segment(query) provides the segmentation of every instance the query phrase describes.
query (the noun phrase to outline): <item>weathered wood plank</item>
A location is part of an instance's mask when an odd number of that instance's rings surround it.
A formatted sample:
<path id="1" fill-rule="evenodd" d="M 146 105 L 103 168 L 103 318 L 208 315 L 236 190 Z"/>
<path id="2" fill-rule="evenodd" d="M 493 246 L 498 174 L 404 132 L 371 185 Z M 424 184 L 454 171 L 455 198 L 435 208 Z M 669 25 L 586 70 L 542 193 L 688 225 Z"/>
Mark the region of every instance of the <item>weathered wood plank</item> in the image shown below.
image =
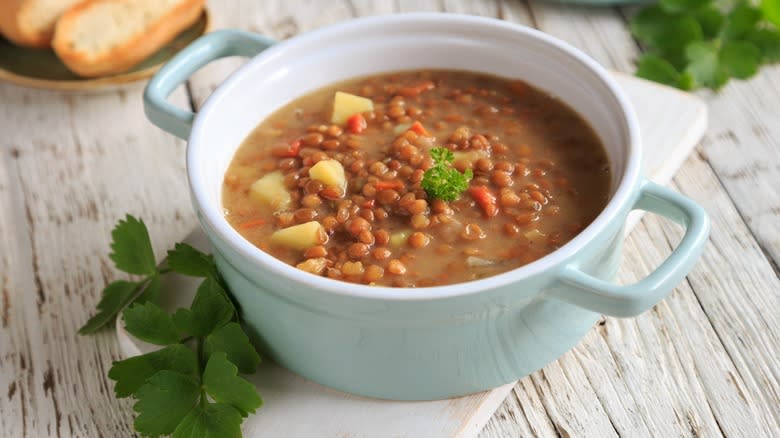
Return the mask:
<path id="1" fill-rule="evenodd" d="M 615 8 L 575 5 L 543 1 L 528 0 L 530 11 L 535 27 L 573 45 L 592 57 L 602 65 L 608 68 L 623 72 L 630 72 L 634 70 L 633 59 L 640 53 L 629 32 L 621 14 Z"/>
<path id="2" fill-rule="evenodd" d="M 675 179 L 675 185 L 700 201 L 712 216 L 713 228 L 711 242 L 697 269 L 689 275 L 688 280 L 696 294 L 697 299 L 737 371 L 716 379 L 708 376 L 707 386 L 711 393 L 709 400 L 718 412 L 721 423 L 738 415 L 732 411 L 734 400 L 725 400 L 722 385 L 735 386 L 739 396 L 747 404 L 744 415 L 750 412 L 751 419 L 732 426 L 733 431 L 743 431 L 751 424 L 770 435 L 780 430 L 780 368 L 778 364 L 780 353 L 780 280 L 750 230 L 743 222 L 738 207 L 728 201 L 730 197 L 722 181 L 709 163 L 697 156 L 692 157 Z M 667 239 L 677 241 L 681 231 L 666 223 L 662 223 L 662 230 Z M 700 368 L 705 371 L 708 363 L 701 363 Z"/>
<path id="3" fill-rule="evenodd" d="M 20 88 L 0 83 L 0 118 L 3 128 L 0 153 L 2 168 L 0 199 L 5 207 L 0 214 L 0 233 L 3 250 L 0 259 L 4 326 L 0 334 L 0 409 L 4 419 L 0 424 L 0 436 L 126 436 L 131 434 L 131 411 L 129 402 L 116 400 L 105 372 L 118 356 L 114 334 L 109 330 L 94 337 L 80 338 L 75 333 L 90 315 L 106 282 L 118 276 L 107 258 L 110 229 L 126 211 L 143 217 L 153 231 L 155 247 L 159 251 L 181 237 L 181 232 L 195 225 L 190 209 L 184 174 L 182 144 L 148 124 L 142 113 L 140 87 L 92 95 L 63 94 Z M 177 100 L 182 104 L 187 101 L 179 92 Z"/>
<path id="4" fill-rule="evenodd" d="M 708 101 L 712 113 L 710 127 L 703 142 L 702 154 L 712 167 L 764 252 L 772 259 L 775 272 L 780 264 L 780 195 L 780 141 L 780 124 L 777 117 L 780 112 L 780 66 L 764 66 L 759 75 L 747 82 L 733 80 L 719 93 L 700 92 Z"/>
<path id="5" fill-rule="evenodd" d="M 247 30 L 268 36 L 275 39 L 282 40 L 303 32 L 354 17 L 355 12 L 367 13 L 370 5 L 359 1 L 349 2 L 345 0 L 332 1 L 326 3 L 310 0 L 285 1 L 279 0 L 257 2 L 251 1 L 235 1 L 227 2 L 216 0 L 210 0 L 209 5 L 212 12 L 216 28 L 234 28 Z M 189 89 L 196 106 L 200 106 L 217 86 L 245 60 L 226 59 L 209 64 L 194 75 L 189 82 Z"/>
<path id="6" fill-rule="evenodd" d="M 381 15 L 399 12 L 399 6 L 396 1 L 378 0 L 347 0 L 347 4 L 348 4 L 354 17 L 377 15 Z"/>

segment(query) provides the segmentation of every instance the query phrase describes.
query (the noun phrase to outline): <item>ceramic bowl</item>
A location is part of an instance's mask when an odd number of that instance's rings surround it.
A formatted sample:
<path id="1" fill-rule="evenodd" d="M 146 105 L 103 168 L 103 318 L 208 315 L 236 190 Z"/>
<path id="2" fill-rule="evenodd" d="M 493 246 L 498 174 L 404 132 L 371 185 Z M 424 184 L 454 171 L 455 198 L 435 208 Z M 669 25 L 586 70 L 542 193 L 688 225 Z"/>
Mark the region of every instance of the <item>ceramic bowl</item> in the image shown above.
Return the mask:
<path id="1" fill-rule="evenodd" d="M 602 314 L 624 317 L 636 315 L 658 303 L 688 273 L 700 253 L 710 231 L 706 213 L 691 200 L 646 180 L 640 172 L 641 145 L 636 117 L 626 97 L 605 70 L 577 49 L 536 30 L 498 20 L 449 14 L 408 14 L 357 19 L 319 29 L 278 43 L 255 34 L 228 29 L 202 37 L 160 70 L 147 87 L 145 98 L 147 116 L 159 127 L 188 140 L 187 170 L 195 212 L 212 245 L 217 263 L 240 307 L 243 322 L 256 344 L 278 363 L 313 381 L 354 394 L 391 399 L 416 400 L 439 399 L 482 391 L 518 379 L 546 365 L 574 346 Z M 369 287 L 311 275 L 279 261 L 242 238 L 225 220 L 220 200 L 224 174 L 239 144 L 259 122 L 292 99 L 334 82 L 375 73 L 426 68 L 469 70 L 525 80 L 561 98 L 587 119 L 605 144 L 613 171 L 610 201 L 593 223 L 560 249 L 526 266 L 486 279 L 440 287 L 410 288 Z M 679 222 L 687 229 L 681 242 L 664 263 L 636 285 L 613 284 L 620 256 L 625 218 L 632 209 L 651 211 Z M 165 98 L 202 65 L 220 57 L 236 55 L 253 57 L 216 89 L 197 114 L 172 106 Z"/>

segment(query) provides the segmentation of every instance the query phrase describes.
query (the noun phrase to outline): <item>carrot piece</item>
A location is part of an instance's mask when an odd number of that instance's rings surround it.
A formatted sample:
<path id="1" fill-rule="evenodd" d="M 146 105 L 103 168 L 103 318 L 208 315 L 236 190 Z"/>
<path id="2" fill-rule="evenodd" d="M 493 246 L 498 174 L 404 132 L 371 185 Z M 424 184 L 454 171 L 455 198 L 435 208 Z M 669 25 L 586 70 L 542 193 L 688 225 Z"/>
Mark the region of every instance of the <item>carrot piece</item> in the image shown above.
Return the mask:
<path id="1" fill-rule="evenodd" d="M 419 121 L 415 121 L 410 127 L 409 130 L 410 130 L 420 135 L 428 136 L 429 134 L 424 127 Z"/>
<path id="2" fill-rule="evenodd" d="M 297 157 L 300 150 L 301 144 L 301 139 L 292 142 L 289 147 L 288 151 L 276 154 L 278 157 L 285 158 L 292 158 Z"/>
<path id="3" fill-rule="evenodd" d="M 404 187 L 404 185 L 401 181 L 397 180 L 392 180 L 390 181 L 379 181 L 375 183 L 375 187 L 377 190 L 390 189 L 400 189 Z"/>
<path id="4" fill-rule="evenodd" d="M 431 90 L 435 88 L 435 84 L 430 80 L 411 86 L 402 87 L 398 90 L 398 94 L 405 97 L 415 97 L 424 92 Z"/>
<path id="5" fill-rule="evenodd" d="M 497 200 L 496 196 L 485 186 L 470 187 L 469 192 L 471 195 L 482 209 L 484 214 L 488 217 L 493 217 L 498 213 Z"/>
<path id="6" fill-rule="evenodd" d="M 367 128 L 367 124 L 366 120 L 361 113 L 356 113 L 349 117 L 346 122 L 347 130 L 353 133 L 358 134 L 362 132 Z"/>
<path id="7" fill-rule="evenodd" d="M 263 219 L 256 219 L 258 220 L 253 220 L 246 222 L 243 223 L 239 225 L 239 228 L 244 229 L 254 228 L 255 227 L 264 225 L 267 221 Z"/>

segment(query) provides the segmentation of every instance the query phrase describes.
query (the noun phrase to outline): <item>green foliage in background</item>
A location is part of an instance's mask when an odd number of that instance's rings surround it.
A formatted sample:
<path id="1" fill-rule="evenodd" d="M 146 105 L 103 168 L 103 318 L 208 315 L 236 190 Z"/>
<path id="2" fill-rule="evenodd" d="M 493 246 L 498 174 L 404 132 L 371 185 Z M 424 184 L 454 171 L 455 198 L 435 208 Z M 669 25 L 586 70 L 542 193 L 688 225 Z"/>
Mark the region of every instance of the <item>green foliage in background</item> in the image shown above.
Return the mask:
<path id="1" fill-rule="evenodd" d="M 777 62 L 780 58 L 780 0 L 770 0 L 729 2 L 713 0 L 660 0 L 657 4 L 645 7 L 631 20 L 631 31 L 647 50 L 638 61 L 637 76 L 686 90 L 705 87 L 717 90 L 726 84 L 730 78 L 747 79 L 756 74 L 762 64 Z"/>

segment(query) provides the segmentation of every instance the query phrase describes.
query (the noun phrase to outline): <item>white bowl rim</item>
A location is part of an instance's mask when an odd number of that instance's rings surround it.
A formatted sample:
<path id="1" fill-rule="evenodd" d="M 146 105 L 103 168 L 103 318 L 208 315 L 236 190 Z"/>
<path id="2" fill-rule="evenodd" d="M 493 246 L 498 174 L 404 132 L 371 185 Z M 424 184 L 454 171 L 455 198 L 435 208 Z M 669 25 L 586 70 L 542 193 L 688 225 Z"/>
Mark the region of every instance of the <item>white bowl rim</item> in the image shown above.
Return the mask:
<path id="1" fill-rule="evenodd" d="M 434 300 L 469 295 L 516 284 L 525 279 L 555 268 L 561 268 L 598 236 L 632 200 L 641 176 L 641 141 L 637 117 L 629 100 L 606 69 L 578 49 L 554 37 L 532 28 L 498 19 L 461 14 L 420 12 L 356 18 L 309 31 L 278 43 L 262 52 L 232 74 L 218 86 L 196 115 L 187 145 L 187 174 L 193 198 L 202 220 L 207 222 L 215 237 L 228 244 L 230 248 L 256 265 L 288 279 L 297 285 L 307 287 L 319 293 L 379 300 L 402 301 Z M 192 177 L 198 161 L 206 158 L 203 152 L 207 146 L 198 142 L 207 123 L 208 115 L 217 108 L 223 95 L 239 77 L 251 70 L 251 65 L 263 58 L 284 50 L 289 46 L 315 41 L 327 34 L 364 26 L 370 27 L 398 22 L 416 22 L 423 23 L 432 22 L 450 22 L 462 25 L 490 26 L 521 33 L 555 47 L 591 70 L 609 91 L 620 108 L 629 138 L 625 171 L 611 199 L 595 220 L 571 240 L 551 253 L 533 262 L 503 273 L 477 280 L 440 286 L 407 288 L 357 284 L 310 274 L 285 263 L 256 247 L 238 233 L 224 218 L 222 206 L 209 204 L 204 180 Z"/>

